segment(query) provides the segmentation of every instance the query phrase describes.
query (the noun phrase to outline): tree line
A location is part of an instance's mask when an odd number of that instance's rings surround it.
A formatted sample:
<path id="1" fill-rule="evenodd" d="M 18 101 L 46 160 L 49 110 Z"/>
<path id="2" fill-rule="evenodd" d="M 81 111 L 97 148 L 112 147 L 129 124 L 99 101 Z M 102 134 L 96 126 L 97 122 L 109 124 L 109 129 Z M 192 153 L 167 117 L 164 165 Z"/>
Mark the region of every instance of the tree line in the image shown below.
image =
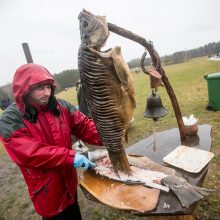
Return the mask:
<path id="1" fill-rule="evenodd" d="M 220 53 L 220 42 L 214 42 L 212 43 L 206 44 L 205 46 L 194 49 L 176 52 L 171 55 L 166 55 L 161 57 L 161 61 L 162 65 L 168 65 L 185 62 L 193 58 L 199 57 L 206 56 L 210 57 L 216 55 Z M 140 67 L 140 62 L 141 58 L 137 58 L 128 62 L 129 67 L 132 68 Z M 145 65 L 149 65 L 151 64 L 151 60 L 150 58 L 146 58 L 145 61 Z"/>
<path id="2" fill-rule="evenodd" d="M 56 92 L 57 93 L 67 88 L 75 86 L 77 81 L 78 81 L 80 77 L 79 75 L 79 71 L 76 69 L 73 69 L 69 70 L 65 70 L 58 74 L 55 74 L 53 75 L 57 85 Z"/>

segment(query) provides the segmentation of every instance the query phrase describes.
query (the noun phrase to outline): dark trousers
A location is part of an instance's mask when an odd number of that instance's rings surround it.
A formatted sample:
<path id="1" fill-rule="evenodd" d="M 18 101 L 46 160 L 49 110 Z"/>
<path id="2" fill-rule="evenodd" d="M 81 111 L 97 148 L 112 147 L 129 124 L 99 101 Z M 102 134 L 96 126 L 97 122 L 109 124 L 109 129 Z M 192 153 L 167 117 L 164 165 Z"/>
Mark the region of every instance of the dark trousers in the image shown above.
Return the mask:
<path id="1" fill-rule="evenodd" d="M 75 200 L 75 202 L 73 204 L 69 206 L 64 210 L 56 216 L 49 218 L 41 218 L 44 220 L 82 220 L 81 215 L 81 214 L 77 200 Z"/>

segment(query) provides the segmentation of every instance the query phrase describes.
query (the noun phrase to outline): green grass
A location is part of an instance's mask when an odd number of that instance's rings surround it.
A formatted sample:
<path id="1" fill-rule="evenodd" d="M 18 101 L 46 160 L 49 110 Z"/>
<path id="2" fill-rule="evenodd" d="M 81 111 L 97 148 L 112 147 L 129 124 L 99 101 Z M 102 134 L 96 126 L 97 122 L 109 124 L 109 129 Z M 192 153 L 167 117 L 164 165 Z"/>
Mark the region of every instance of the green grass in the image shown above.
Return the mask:
<path id="1" fill-rule="evenodd" d="M 73 104 L 73 105 L 77 105 L 77 100 L 76 96 L 77 98 L 76 93 L 76 88 L 74 87 L 70 88 L 68 88 L 68 90 L 63 91 L 57 94 L 56 96 L 59 98 L 61 98 L 66 100 Z"/>
<path id="2" fill-rule="evenodd" d="M 215 155 L 214 159 L 211 161 L 209 171 L 204 184 L 205 187 L 215 189 L 219 188 L 220 182 L 220 176 L 218 172 L 220 165 L 220 124 L 219 120 L 220 116 L 220 111 L 217 112 L 207 111 L 206 108 L 208 101 L 207 82 L 204 78 L 204 75 L 216 72 L 220 72 L 220 62 L 216 61 L 208 61 L 206 57 L 202 57 L 188 61 L 189 62 L 164 67 L 167 76 L 173 88 L 180 106 L 183 117 L 193 114 L 199 119 L 198 124 L 210 124 L 212 127 L 212 150 Z M 132 73 L 133 77 L 136 94 L 137 107 L 134 113 L 135 120 L 129 130 L 129 139 L 128 146 L 138 141 L 147 136 L 152 134 L 153 124 L 151 119 L 144 118 L 143 115 L 146 105 L 146 98 L 150 91 L 149 77 L 142 73 Z M 79 189 L 79 199 L 83 217 L 88 220 L 115 219 L 137 219 L 136 217 L 124 212 L 107 207 L 98 203 L 95 203 L 86 199 Z M 4 219 L 8 220 L 13 219 L 12 213 L 23 213 L 25 218 L 19 217 L 24 220 L 30 214 L 30 220 L 34 209 L 24 212 L 29 203 L 27 191 L 23 183 L 17 190 L 22 190 L 22 194 L 16 193 L 18 201 L 9 193 L 14 193 L 15 188 L 6 194 L 2 200 L 4 204 L 0 203 L 0 219 Z M 204 220 L 215 220 L 220 219 L 220 194 L 218 192 L 213 196 L 209 196 L 198 203 L 198 215 Z M 158 92 L 161 97 L 163 104 L 168 111 L 168 114 L 157 122 L 157 132 L 171 128 L 177 127 L 177 123 L 171 103 L 167 93 L 165 87 L 160 87 Z M 77 104 L 75 87 L 57 94 L 57 97 L 66 99 L 73 104 Z M 22 178 L 17 178 L 17 173 L 13 171 L 11 178 L 5 180 L 5 184 L 0 184 L 0 191 L 5 191 L 4 185 L 9 187 L 19 181 L 23 181 Z M 6 154 L 0 145 L 0 163 L 6 162 L 1 166 L 11 166 L 11 162 L 6 159 Z M 8 207 L 9 203 L 11 207 L 9 212 Z M 19 200 L 20 205 L 17 205 Z"/>

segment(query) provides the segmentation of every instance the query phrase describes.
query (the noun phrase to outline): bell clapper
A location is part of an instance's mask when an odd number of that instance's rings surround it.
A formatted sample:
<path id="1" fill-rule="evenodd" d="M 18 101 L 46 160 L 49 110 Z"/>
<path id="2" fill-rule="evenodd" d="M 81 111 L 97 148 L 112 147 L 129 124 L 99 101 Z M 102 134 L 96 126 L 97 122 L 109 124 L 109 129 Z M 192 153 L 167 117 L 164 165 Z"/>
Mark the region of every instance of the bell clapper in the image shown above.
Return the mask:
<path id="1" fill-rule="evenodd" d="M 156 95 L 156 88 L 152 88 L 152 95 Z"/>
<path id="2" fill-rule="evenodd" d="M 156 124 L 157 126 L 156 122 L 157 120 L 155 117 L 153 120 L 153 150 L 155 153 L 157 148 L 156 145 Z"/>

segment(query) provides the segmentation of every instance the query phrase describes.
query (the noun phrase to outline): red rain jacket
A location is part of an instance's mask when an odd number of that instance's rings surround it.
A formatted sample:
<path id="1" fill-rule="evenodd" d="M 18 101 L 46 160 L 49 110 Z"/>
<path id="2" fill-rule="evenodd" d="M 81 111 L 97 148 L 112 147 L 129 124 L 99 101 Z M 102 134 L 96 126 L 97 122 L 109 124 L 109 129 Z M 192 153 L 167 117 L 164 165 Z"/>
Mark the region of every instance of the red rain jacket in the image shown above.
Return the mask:
<path id="1" fill-rule="evenodd" d="M 69 103 L 63 100 L 58 99 L 58 108 L 61 113 L 59 117 L 55 117 L 52 112 L 38 109 L 38 117 L 36 123 L 32 123 L 22 118 L 25 108 L 22 98 L 32 87 L 45 82 L 49 83 L 55 87 L 53 79 L 48 70 L 41 66 L 34 64 L 25 64 L 16 71 L 13 81 L 13 91 L 16 102 L 11 105 L 5 110 L 0 119 L 0 137 L 8 153 L 12 159 L 20 168 L 23 174 L 24 179 L 27 185 L 30 196 L 36 210 L 42 217 L 51 217 L 58 214 L 68 206 L 74 202 L 74 198 L 77 188 L 77 177 L 76 170 L 73 166 L 75 152 L 71 147 L 71 133 L 79 139 L 90 144 L 101 145 L 101 141 L 98 134 L 94 123 L 84 115 L 77 110 Z"/>

